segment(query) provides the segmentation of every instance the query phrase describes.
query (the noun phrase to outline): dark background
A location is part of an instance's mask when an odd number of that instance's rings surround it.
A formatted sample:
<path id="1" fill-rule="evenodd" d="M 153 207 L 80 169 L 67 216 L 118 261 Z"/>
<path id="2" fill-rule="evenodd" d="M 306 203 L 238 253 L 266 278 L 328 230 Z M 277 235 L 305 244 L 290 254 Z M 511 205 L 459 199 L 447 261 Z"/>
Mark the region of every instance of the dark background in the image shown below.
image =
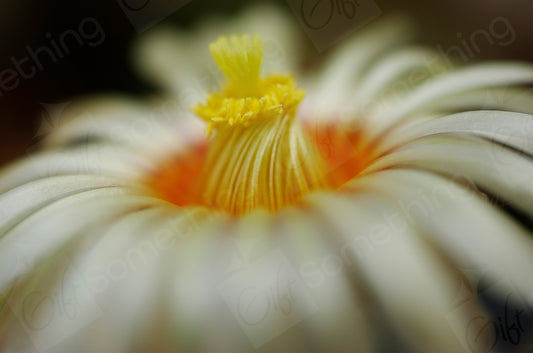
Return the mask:
<path id="1" fill-rule="evenodd" d="M 34 48 L 49 44 L 48 38 L 69 29 L 76 29 L 83 20 L 89 17 L 96 19 L 105 33 L 105 42 L 95 47 L 85 46 L 74 47 L 70 54 L 55 61 L 43 60 L 42 69 L 30 79 L 21 79 L 14 89 L 4 90 L 0 100 L 0 165 L 32 151 L 39 142 L 38 131 L 44 111 L 43 104 L 59 103 L 67 101 L 78 95 L 97 92 L 121 92 L 139 96 L 156 90 L 135 73 L 130 62 L 130 47 L 138 34 L 117 0 L 96 0 L 86 1 L 64 0 L 2 0 L 0 4 L 0 72 L 13 66 L 11 58 L 27 56 L 27 46 Z M 498 59 L 533 60 L 533 0 L 527 0 L 402 0 L 375 0 L 385 15 L 397 12 L 409 13 L 421 28 L 420 41 L 434 47 L 448 48 L 461 43 L 457 33 L 468 34 L 480 29 L 486 29 L 495 18 L 502 17 L 511 25 L 516 36 L 512 43 L 504 46 L 488 44 L 480 49 L 472 60 Z M 189 27 L 201 16 L 213 12 L 234 13 L 252 1 L 236 0 L 229 1 L 193 0 L 159 23 L 172 23 L 178 26 Z M 319 53 L 310 49 L 310 56 L 319 59 L 328 54 L 328 50 Z M 287 0 L 275 1 L 288 11 Z M 313 48 L 302 30 L 302 40 L 309 42 L 308 48 Z"/>

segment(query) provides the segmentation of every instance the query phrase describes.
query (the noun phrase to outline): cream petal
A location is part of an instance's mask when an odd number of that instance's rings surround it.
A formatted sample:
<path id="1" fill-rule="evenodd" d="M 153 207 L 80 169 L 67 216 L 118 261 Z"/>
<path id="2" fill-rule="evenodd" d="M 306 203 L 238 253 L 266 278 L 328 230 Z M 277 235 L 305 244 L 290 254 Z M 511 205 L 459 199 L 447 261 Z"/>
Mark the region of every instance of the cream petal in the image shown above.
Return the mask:
<path id="1" fill-rule="evenodd" d="M 168 255 L 167 238 L 154 231 L 165 218 L 176 211 L 165 206 L 142 210 L 126 215 L 98 235 L 95 244 L 88 250 L 78 256 L 72 265 L 80 277 L 76 280 L 81 282 L 90 294 L 85 301 L 78 301 L 78 316 L 74 323 L 83 331 L 63 346 L 64 351 L 79 351 L 83 348 L 90 352 L 103 351 L 125 352 L 131 350 L 134 342 L 141 344 L 146 337 L 144 333 L 156 316 L 158 303 L 165 298 L 167 264 L 165 260 Z M 63 329 L 58 325 L 54 325 L 44 332 L 45 337 L 61 335 Z M 91 312 L 94 302 L 98 303 L 100 311 L 97 315 Z M 100 339 L 93 342 L 87 339 L 93 335 Z M 76 283 L 65 283 L 66 288 L 74 287 Z M 165 328 L 162 322 L 158 325 L 160 332 Z"/>
<path id="2" fill-rule="evenodd" d="M 87 191 L 70 196 L 57 201 L 33 213 L 8 231 L 0 240 L 0 264 L 2 268 L 10 270 L 0 272 L 0 288 L 3 288 L 19 276 L 23 275 L 33 268 L 45 257 L 73 237 L 88 231 L 92 227 L 102 226 L 121 215 L 143 207 L 165 203 L 157 199 L 128 194 L 128 191 L 120 187 L 107 187 Z"/>
<path id="3" fill-rule="evenodd" d="M 393 95 L 403 95 L 416 84 L 420 84 L 419 80 L 414 80 L 412 77 L 406 78 L 406 75 L 418 73 L 426 76 L 424 80 L 430 79 L 432 76 L 440 74 L 445 68 L 444 60 L 435 52 L 424 48 L 414 47 L 409 47 L 404 49 L 400 49 L 395 52 L 380 59 L 371 67 L 361 80 L 357 83 L 349 104 L 353 106 L 354 111 L 363 110 L 370 104 L 374 105 L 379 104 L 379 98 L 390 102 L 390 97 L 380 97 L 380 95 L 386 94 L 388 90 L 401 88 L 405 91 L 395 92 L 394 90 Z"/>
<path id="4" fill-rule="evenodd" d="M 71 104 L 61 112 L 57 112 L 54 118 L 58 121 L 52 132 L 45 141 L 47 147 L 55 147 L 67 145 L 73 142 L 94 139 L 125 145 L 137 150 L 138 154 L 149 154 L 160 153 L 176 148 L 177 143 L 181 142 L 179 138 L 179 125 L 180 119 L 165 113 L 160 107 L 141 104 L 131 99 L 112 97 L 97 97 L 87 98 Z"/>
<path id="5" fill-rule="evenodd" d="M 379 155 L 420 137 L 440 134 L 470 134 L 484 137 L 528 153 L 533 155 L 533 115 L 520 113 L 503 111 L 484 110 L 482 111 L 472 111 L 457 113 L 436 119 L 432 119 L 422 123 L 418 123 L 396 129 L 380 144 L 375 154 Z M 533 99 L 530 103 L 533 107 Z"/>
<path id="6" fill-rule="evenodd" d="M 133 340 L 134 335 L 129 330 L 140 329 L 149 318 L 152 307 L 148 302 L 158 299 L 153 290 L 161 279 L 161 271 L 154 271 L 154 262 L 161 264 L 151 251 L 151 246 L 156 246 L 155 242 L 146 226 L 169 211 L 167 207 L 142 210 L 117 217 L 99 228 L 91 229 L 73 242 L 67 248 L 55 252 L 45 260 L 24 281 L 16 283 L 15 292 L 18 299 L 11 304 L 14 315 L 25 319 L 26 332 L 30 339 L 26 339 L 27 346 L 18 350 L 33 351 L 32 342 L 39 352 L 53 347 L 55 351 L 127 351 L 129 347 L 123 342 Z M 32 298 L 37 292 L 48 298 L 54 298 L 54 302 L 39 305 L 29 316 L 23 298 Z M 17 344 L 16 335 L 7 334 L 6 346 Z M 100 339 L 91 341 L 90 338 L 96 331 Z M 122 269 L 121 264 L 126 268 L 123 273 L 115 273 L 117 269 Z M 136 261 L 143 261 L 142 266 L 137 266 Z M 39 324 L 46 321 L 46 325 Z"/>
<path id="7" fill-rule="evenodd" d="M 234 317 L 230 313 L 217 285 L 225 280 L 227 267 L 220 263 L 220 258 L 224 256 L 231 256 L 232 252 L 228 245 L 227 237 L 229 236 L 227 221 L 218 219 L 191 234 L 186 233 L 175 242 L 173 249 L 175 254 L 169 265 L 173 272 L 169 276 L 170 282 L 169 309 L 174 329 L 173 334 L 176 350 L 187 351 L 206 351 L 210 352 L 220 348 L 216 343 L 224 344 L 223 339 L 235 351 L 246 351 L 242 348 L 250 348 L 249 342 Z"/>
<path id="8" fill-rule="evenodd" d="M 0 195 L 0 238 L 10 228 L 37 210 L 63 198 L 68 197 L 81 192 L 108 187 L 119 186 L 133 188 L 134 186 L 123 180 L 105 176 L 93 175 L 72 175 L 68 176 L 57 176 L 40 179 L 20 186 Z"/>
<path id="9" fill-rule="evenodd" d="M 219 351 L 222 347 L 236 351 L 261 351 L 312 350 L 317 348 L 307 339 L 308 335 L 338 320 L 342 304 L 336 301 L 332 303 L 330 287 L 324 286 L 315 291 L 310 291 L 300 278 L 299 269 L 295 268 L 293 254 L 297 250 L 288 245 L 293 242 L 275 241 L 293 230 L 294 224 L 285 223 L 282 234 L 278 234 L 279 224 L 277 218 L 264 211 L 257 211 L 244 216 L 234 225 L 218 222 L 201 232 L 179 240 L 176 244 L 176 252 L 171 268 L 175 269 L 174 290 L 171 296 L 173 303 L 177 345 L 183 350 Z M 328 283 L 338 285 L 334 297 L 351 306 L 343 309 L 343 315 L 353 306 L 353 297 L 348 282 L 339 278 Z M 366 339 L 363 332 L 354 335 L 363 341 L 357 343 L 349 328 L 345 328 L 345 335 L 337 334 L 362 348 Z M 248 303 L 242 295 L 252 289 L 257 290 L 257 297 Z M 328 306 L 322 308 L 323 312 L 316 312 L 315 294 L 321 293 L 320 303 Z M 330 349 L 331 338 L 323 331 L 321 345 Z M 341 322 L 362 324 L 360 320 L 347 317 Z M 251 322 L 263 310 L 268 310 L 259 322 Z M 354 307 L 351 312 L 357 319 L 362 316 Z M 337 344 L 346 348 L 347 342 Z M 342 324 L 336 322 L 337 328 L 342 328 Z M 292 286 L 286 287 L 286 279 Z M 322 317 L 329 318 L 319 323 Z M 353 324 L 352 329 L 359 327 Z"/>
<path id="10" fill-rule="evenodd" d="M 530 277 L 533 270 L 533 240 L 531 233 L 519 226 L 509 217 L 467 189 L 459 186 L 453 181 L 425 172 L 409 170 L 386 170 L 365 178 L 359 181 L 355 180 L 351 183 L 354 187 L 364 187 L 385 195 L 399 205 L 406 217 L 413 220 L 431 239 L 439 244 L 454 261 L 466 268 L 488 273 L 496 280 L 503 280 L 503 287 L 507 292 L 501 293 L 503 298 L 517 291 L 525 300 L 533 291 L 533 282 Z"/>
<path id="11" fill-rule="evenodd" d="M 359 284 L 355 280 L 348 262 L 336 246 L 336 242 L 323 222 L 317 219 L 314 214 L 304 210 L 290 208 L 282 211 L 278 217 L 276 229 L 276 238 L 305 285 L 304 289 L 310 296 L 311 300 L 307 308 L 307 315 L 303 317 L 301 325 L 305 330 L 307 350 L 339 352 L 348 351 L 371 351 L 378 339 L 370 326 L 372 301 L 368 300 Z M 301 299 L 293 297 L 290 299 L 298 303 Z"/>
<path id="12" fill-rule="evenodd" d="M 142 35 L 136 45 L 133 58 L 140 72 L 153 82 L 165 88 L 173 97 L 177 97 L 180 103 L 184 100 L 182 96 L 189 89 L 197 95 L 204 89 L 200 81 L 210 79 L 199 74 L 195 80 L 195 72 L 198 68 L 195 63 L 190 60 L 188 49 L 194 49 L 187 34 L 170 28 L 160 28 L 153 31 L 150 31 Z M 197 57 L 197 60 L 202 63 L 206 63 L 206 59 L 202 57 Z M 208 85 L 213 83 L 207 82 Z"/>
<path id="13" fill-rule="evenodd" d="M 431 111 L 433 104 L 437 104 L 438 110 L 438 101 L 444 99 L 448 96 L 455 95 L 477 89 L 501 86 L 525 84 L 533 82 L 533 66 L 526 63 L 485 63 L 448 72 L 447 74 L 442 75 L 419 86 L 414 90 L 404 99 L 398 103 L 390 106 L 378 116 L 371 117 L 372 122 L 369 126 L 369 133 L 373 136 L 375 136 L 390 126 L 408 118 L 412 115 L 422 110 Z"/>
<path id="14" fill-rule="evenodd" d="M 223 306 L 228 309 L 222 311 L 218 308 L 212 308 L 221 315 L 225 312 L 232 313 L 226 320 L 229 324 L 206 349 L 216 351 L 217 341 L 228 343 L 235 347 L 234 351 L 251 351 L 253 347 L 258 351 L 283 351 L 290 347 L 297 350 L 301 350 L 301 343 L 298 339 L 298 330 L 288 321 L 291 315 L 277 315 L 280 311 L 276 309 L 280 296 L 285 296 L 287 288 L 273 280 L 278 272 L 287 270 L 276 260 L 280 260 L 279 250 L 276 246 L 274 234 L 275 225 L 273 216 L 267 211 L 260 209 L 243 216 L 224 230 L 224 241 L 219 241 L 219 252 L 212 257 L 218 260 L 220 269 L 215 276 L 220 279 L 213 284 L 220 298 L 224 300 Z M 281 282 L 285 278 L 284 273 L 280 272 L 278 278 Z M 234 337 L 232 342 L 223 336 Z M 281 334 L 290 330 L 291 334 L 287 335 Z"/>
<path id="15" fill-rule="evenodd" d="M 440 99 L 432 104 L 431 110 L 448 111 L 453 111 L 470 110 L 474 108 L 479 109 L 486 109 L 505 110 L 533 114 L 533 95 L 530 90 L 526 88 L 508 87 L 498 88 L 488 88 L 473 90 L 474 91 L 463 92 Z"/>
<path id="16" fill-rule="evenodd" d="M 533 164 L 530 159 L 498 144 L 478 139 L 447 136 L 431 136 L 419 139 L 380 159 L 373 164 L 361 174 L 365 174 L 393 167 L 409 167 L 429 170 L 449 175 L 455 178 L 465 178 L 470 182 L 488 191 L 529 215 L 533 218 L 533 190 L 531 182 L 533 175 Z"/>
<path id="17" fill-rule="evenodd" d="M 42 178 L 53 176 L 69 174 L 106 174 L 125 178 L 125 180 L 134 180 L 147 171 L 155 168 L 154 161 L 144 156 L 137 155 L 134 150 L 121 146 L 105 144 L 90 144 L 70 148 L 65 150 L 57 150 L 45 151 L 15 162 L 0 172 L 0 192 L 4 192 L 19 185 Z"/>
<path id="18" fill-rule="evenodd" d="M 172 346 L 176 331 L 173 325 L 169 302 L 174 299 L 170 294 L 174 283 L 169 280 L 176 270 L 174 266 L 182 240 L 189 237 L 189 241 L 195 241 L 193 230 L 211 215 L 205 210 L 200 208 L 183 209 L 162 203 L 157 207 L 143 209 L 129 214 L 119 219 L 109 227 L 94 235 L 98 238 L 89 249 L 78 256 L 72 265 L 91 294 L 87 301 L 79 302 L 80 317 L 76 319 L 76 325 L 82 329 L 79 335 L 74 335 L 72 340 L 65 342 L 64 351 L 78 351 L 82 348 L 88 352 L 103 351 L 129 351 L 134 346 L 140 349 L 147 346 L 152 352 L 155 346 L 167 351 L 173 351 Z M 99 314 L 95 315 L 90 310 L 95 300 L 98 304 Z M 53 333 L 60 334 L 58 328 L 51 328 Z M 90 341 L 92 336 L 98 336 L 100 340 Z M 120 332 L 116 331 L 117 326 L 121 328 Z"/>
<path id="19" fill-rule="evenodd" d="M 219 292 L 233 315 L 234 326 L 240 326 L 240 330 L 247 335 L 248 345 L 261 352 L 282 351 L 292 350 L 297 351 L 305 351 L 313 347 L 305 338 L 308 333 L 305 328 L 305 323 L 314 313 L 315 306 L 292 263 L 292 258 L 278 242 L 278 218 L 265 210 L 257 210 L 239 219 L 233 228 L 226 230 L 231 234 L 226 245 L 228 249 L 222 262 L 226 264 L 226 270 L 218 287 Z"/>
<path id="20" fill-rule="evenodd" d="M 172 296 L 177 335 L 177 343 L 181 350 L 197 350 L 211 352 L 223 350 L 240 351 L 273 351 L 300 350 L 307 345 L 299 324 L 301 315 L 306 316 L 305 296 L 300 298 L 297 288 L 291 303 L 279 302 L 288 296 L 286 282 L 294 279 L 294 273 L 283 252 L 275 242 L 275 219 L 267 211 L 258 210 L 244 216 L 232 224 L 219 221 L 188 238 L 179 241 L 175 258 L 177 263 L 171 267 L 175 269 L 174 290 Z"/>
<path id="21" fill-rule="evenodd" d="M 7 295 L 6 306 L 0 309 L 0 341 L 2 341 L 2 349 L 9 352 L 42 352 L 48 350 L 50 339 L 37 336 L 40 331 L 46 328 L 58 314 L 69 317 L 77 310 L 76 304 L 67 289 L 61 285 L 64 280 L 72 274 L 68 266 L 71 258 L 76 253 L 74 244 L 66 243 L 51 256 L 47 257 L 40 262 L 38 267 L 34 268 L 29 275 L 17 279 L 8 291 L 3 290 Z M 55 286 L 61 287 L 64 293 L 54 293 Z"/>
<path id="22" fill-rule="evenodd" d="M 303 117 L 318 120 L 331 118 L 332 107 L 342 107 L 350 98 L 354 83 L 377 58 L 387 51 L 391 50 L 411 37 L 412 29 L 407 19 L 396 17 L 389 17 L 363 29 L 351 40 L 342 45 L 327 62 L 325 66 L 310 83 L 304 84 L 304 88 L 308 88 L 308 96 L 302 103 L 300 110 Z"/>
<path id="23" fill-rule="evenodd" d="M 317 194 L 309 197 L 310 202 L 322 213 L 336 231 L 344 253 L 353 261 L 354 268 L 360 272 L 376 299 L 380 304 L 397 331 L 411 343 L 423 351 L 460 351 L 464 349 L 462 339 L 453 331 L 466 329 L 468 318 L 466 312 L 454 311 L 454 302 L 460 283 L 451 270 L 421 238 L 417 231 L 393 204 L 376 195 L 361 192 L 348 198 L 337 195 Z M 355 243 L 357 239 L 366 239 L 367 243 Z M 480 311 L 474 304 L 468 310 Z M 369 245 L 362 249 L 361 244 Z"/>

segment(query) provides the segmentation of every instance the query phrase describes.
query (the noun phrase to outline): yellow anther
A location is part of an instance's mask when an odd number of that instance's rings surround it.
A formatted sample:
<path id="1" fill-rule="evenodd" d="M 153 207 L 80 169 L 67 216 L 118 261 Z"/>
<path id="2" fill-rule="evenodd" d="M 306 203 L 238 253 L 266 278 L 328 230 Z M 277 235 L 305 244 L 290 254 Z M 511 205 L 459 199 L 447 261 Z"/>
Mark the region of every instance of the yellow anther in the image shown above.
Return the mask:
<path id="1" fill-rule="evenodd" d="M 262 43 L 260 37 L 256 35 L 251 37 L 246 35 L 238 36 L 233 35 L 229 39 L 223 36 L 210 45 L 210 51 L 219 68 L 225 75 L 229 81 L 221 91 L 210 95 L 205 104 L 200 104 L 193 108 L 194 112 L 208 123 L 207 128 L 208 137 L 216 126 L 226 125 L 234 126 L 239 125 L 248 126 L 253 121 L 278 115 L 292 114 L 305 95 L 304 91 L 296 88 L 295 80 L 289 75 L 273 75 L 263 78 L 259 76 L 262 58 Z"/>

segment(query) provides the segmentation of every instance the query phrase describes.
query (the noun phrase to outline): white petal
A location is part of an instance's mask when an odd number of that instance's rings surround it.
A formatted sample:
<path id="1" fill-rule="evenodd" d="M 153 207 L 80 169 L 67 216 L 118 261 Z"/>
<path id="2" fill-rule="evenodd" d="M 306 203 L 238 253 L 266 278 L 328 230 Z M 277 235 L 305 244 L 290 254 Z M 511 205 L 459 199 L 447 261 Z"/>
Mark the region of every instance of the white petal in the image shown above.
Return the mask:
<path id="1" fill-rule="evenodd" d="M 201 63 L 206 63 L 207 50 L 203 56 L 194 55 L 195 49 L 186 34 L 170 28 L 162 28 L 144 33 L 138 42 L 133 56 L 140 71 L 155 83 L 162 86 L 166 90 L 174 97 L 179 99 L 180 103 L 186 100 L 181 96 L 187 94 L 187 89 L 197 97 L 192 100 L 197 101 L 205 89 L 204 85 L 208 87 L 213 85 L 212 79 L 207 75 L 200 75 L 197 71 L 196 64 L 190 59 L 189 55 L 196 57 L 196 60 Z"/>
<path id="2" fill-rule="evenodd" d="M 339 109 L 351 99 L 350 95 L 357 79 L 363 76 L 363 72 L 383 53 L 392 49 L 409 39 L 412 29 L 409 23 L 403 18 L 390 17 L 365 28 L 358 33 L 352 40 L 341 46 L 327 62 L 327 64 L 315 78 L 313 83 L 304 87 L 310 86 L 307 98 L 301 103 L 301 115 L 315 119 L 331 118 L 332 109 Z"/>
<path id="3" fill-rule="evenodd" d="M 179 127 L 180 120 L 176 115 L 172 116 L 165 111 L 168 106 L 164 107 L 145 105 L 140 104 L 132 100 L 118 97 L 106 97 L 89 98 L 73 103 L 53 118 L 58 121 L 51 134 L 46 141 L 46 146 L 56 147 L 78 141 L 84 141 L 88 139 L 97 139 L 125 145 L 137 150 L 139 154 L 148 154 L 161 153 L 175 148 L 177 143 L 181 142 Z"/>
<path id="4" fill-rule="evenodd" d="M 423 351 L 460 351 L 464 350 L 460 337 L 453 332 L 453 325 L 459 325 L 464 329 L 467 323 L 466 313 L 455 313 L 459 316 L 449 319 L 447 316 L 453 308 L 454 300 L 460 283 L 450 270 L 426 244 L 417 232 L 393 205 L 375 194 L 359 193 L 347 199 L 336 195 L 316 194 L 309 197 L 310 202 L 324 215 L 337 233 L 342 251 L 369 286 L 370 292 L 382 306 L 387 316 L 398 332 Z"/>
<path id="5" fill-rule="evenodd" d="M 309 315 L 302 320 L 302 324 L 306 329 L 308 347 L 312 347 L 318 351 L 330 351 L 334 352 L 353 351 L 370 351 L 378 339 L 373 331 L 370 322 L 372 303 L 367 301 L 359 284 L 355 280 L 350 266 L 345 260 L 336 245 L 336 240 L 331 235 L 327 226 L 307 210 L 302 210 L 289 208 L 280 213 L 277 228 L 277 237 L 280 245 L 290 259 L 295 269 L 307 286 L 306 290 L 312 298 L 312 302 L 316 307 L 316 311 L 308 307 Z M 301 301 L 297 298 L 293 298 L 296 302 Z"/>
<path id="6" fill-rule="evenodd" d="M 225 339 L 230 347 L 235 347 L 235 351 L 243 351 L 243 347 L 249 348 L 250 344 L 240 326 L 222 298 L 221 291 L 216 287 L 227 278 L 227 265 L 221 263 L 221 259 L 232 254 L 231 249 L 227 244 L 229 235 L 227 222 L 223 220 L 216 220 L 210 224 L 203 226 L 191 233 L 186 233 L 175 242 L 173 247 L 174 255 L 169 264 L 173 272 L 169 275 L 171 291 L 169 296 L 171 317 L 174 330 L 175 345 L 183 351 L 213 351 L 221 348 L 215 344 Z"/>
<path id="7" fill-rule="evenodd" d="M 108 187 L 79 193 L 52 203 L 29 216 L 8 231 L 0 241 L 0 267 L 8 270 L 0 272 L 0 288 L 3 288 L 17 277 L 26 273 L 39 263 L 39 261 L 63 244 L 77 235 L 87 233 L 87 228 L 102 226 L 121 215 L 139 208 L 164 203 L 159 200 L 151 198 L 132 195 L 128 195 L 125 189 L 118 187 Z"/>
<path id="8" fill-rule="evenodd" d="M 435 136 L 426 137 L 406 145 L 401 149 L 378 160 L 362 173 L 365 174 L 392 167 L 404 166 L 441 172 L 455 178 L 465 178 L 470 182 L 509 202 L 514 206 L 533 217 L 533 210 L 531 206 L 533 202 L 533 164 L 530 159 L 497 144 L 482 140 L 453 137 Z"/>
<path id="9" fill-rule="evenodd" d="M 4 192 L 12 188 L 37 179 L 66 174 L 104 174 L 123 177 L 127 180 L 132 180 L 155 167 L 154 162 L 146 157 L 137 155 L 134 150 L 116 145 L 90 144 L 71 148 L 64 150 L 57 150 L 41 152 L 28 158 L 19 160 L 1 171 L 0 176 L 0 192 Z"/>
<path id="10" fill-rule="evenodd" d="M 374 117 L 371 126 L 373 137 L 388 127 L 422 110 L 431 111 L 434 104 L 450 95 L 455 95 L 477 89 L 500 86 L 526 84 L 533 82 L 533 66 L 525 63 L 486 63 L 451 71 L 425 83 L 418 87 L 407 97 L 398 104 L 389 107 L 387 111 L 381 113 L 379 117 Z"/>
<path id="11" fill-rule="evenodd" d="M 83 281 L 85 288 L 93 298 L 78 303 L 78 316 L 74 323 L 81 328 L 81 333 L 64 351 L 80 351 L 84 346 L 90 351 L 126 351 L 131 348 L 132 342 L 143 342 L 144 332 L 156 317 L 158 305 L 166 299 L 167 279 L 164 275 L 168 273 L 166 258 L 170 255 L 167 244 L 170 239 L 153 230 L 169 215 L 169 208 L 159 207 L 139 211 L 125 216 L 99 235 L 91 249 L 79 255 L 72 265 Z M 43 333 L 47 336 L 61 335 L 61 326 L 55 325 Z M 100 310 L 99 316 L 90 312 L 94 301 L 98 301 Z M 88 340 L 93 335 L 100 338 L 95 341 Z M 67 288 L 72 287 L 73 283 L 64 283 Z M 164 329 L 162 321 L 159 326 L 160 331 Z"/>
<path id="12" fill-rule="evenodd" d="M 458 93 L 438 100 L 431 105 L 431 110 L 448 111 L 453 111 L 470 110 L 474 108 L 479 109 L 490 109 L 514 111 L 524 113 L 533 114 L 533 95 L 530 90 L 526 88 L 507 87 L 490 88 L 478 89 L 471 91 Z"/>
<path id="13" fill-rule="evenodd" d="M 111 227 L 92 228 L 65 248 L 55 252 L 45 260 L 23 281 L 17 283 L 15 288 L 16 298 L 12 299 L 11 306 L 16 316 L 24 319 L 26 332 L 30 338 L 23 350 L 28 351 L 32 350 L 32 341 L 40 352 L 52 347 L 57 351 L 126 351 L 125 338 L 130 345 L 135 337 L 130 330 L 139 329 L 151 318 L 150 313 L 155 305 L 150 305 L 150 300 L 159 300 L 153 290 L 161 279 L 162 271 L 152 271 L 155 264 L 163 265 L 152 251 L 155 242 L 146 226 L 152 220 L 168 212 L 168 208 L 152 208 L 117 217 Z M 29 300 L 36 293 L 55 300 L 44 301 L 33 309 Z M 17 344 L 17 334 L 7 334 L 6 346 L 10 347 Z M 100 339 L 90 340 L 96 334 Z"/>
<path id="14" fill-rule="evenodd" d="M 470 134 L 485 137 L 498 142 L 515 148 L 533 155 L 533 115 L 503 111 L 471 111 L 454 114 L 420 123 L 414 124 L 397 129 L 384 139 L 376 154 L 380 154 L 409 142 L 420 137 L 438 134 Z"/>
<path id="15" fill-rule="evenodd" d="M 73 175 L 69 176 L 58 176 L 45 178 L 24 184 L 0 195 L 0 239 L 6 230 L 40 208 L 44 207 L 60 199 L 82 192 L 106 187 L 119 186 L 124 186 L 133 187 L 133 185 L 128 185 L 125 181 L 110 177 L 94 175 Z"/>
<path id="16" fill-rule="evenodd" d="M 401 208 L 406 217 L 422 227 L 424 232 L 445 249 L 447 255 L 464 268 L 487 272 L 496 280 L 503 280 L 504 288 L 508 291 L 520 293 L 525 300 L 533 291 L 533 283 L 530 279 L 533 271 L 533 239 L 530 233 L 512 221 L 510 217 L 499 211 L 488 202 L 480 198 L 465 188 L 461 188 L 453 181 L 424 172 L 408 170 L 387 170 L 352 182 L 350 186 L 370 188 L 388 197 Z M 510 292 L 502 293 L 502 297 L 506 297 Z"/>
<path id="17" fill-rule="evenodd" d="M 387 90 L 396 89 L 399 87 L 412 88 L 413 82 L 401 82 L 396 84 L 397 80 L 409 74 L 417 72 L 427 76 L 425 79 L 429 79 L 432 76 L 440 73 L 444 68 L 443 60 L 439 57 L 437 53 L 429 50 L 415 47 L 413 48 L 401 49 L 384 57 L 372 66 L 362 79 L 356 83 L 356 90 L 351 98 L 354 109 L 364 109 L 369 104 L 379 104 L 375 101 L 380 94 L 384 94 Z M 392 92 L 395 94 L 403 94 L 406 92 Z M 416 81 L 417 85 L 420 82 Z"/>

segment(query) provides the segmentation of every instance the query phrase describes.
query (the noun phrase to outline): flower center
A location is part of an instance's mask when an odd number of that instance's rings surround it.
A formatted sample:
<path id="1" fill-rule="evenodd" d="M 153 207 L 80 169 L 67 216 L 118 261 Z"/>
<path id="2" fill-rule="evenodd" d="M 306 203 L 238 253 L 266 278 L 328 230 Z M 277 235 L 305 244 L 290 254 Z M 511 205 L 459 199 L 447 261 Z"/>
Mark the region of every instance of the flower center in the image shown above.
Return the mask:
<path id="1" fill-rule="evenodd" d="M 262 43 L 259 36 L 243 36 L 222 37 L 210 45 L 210 51 L 216 63 L 227 79 L 227 83 L 217 92 L 211 93 L 205 102 L 194 107 L 193 111 L 206 122 L 207 141 L 201 145 L 180 156 L 150 177 L 148 182 L 159 195 L 168 200 L 182 206 L 198 204 L 225 211 L 234 215 L 240 215 L 257 208 L 263 208 L 273 211 L 297 202 L 304 194 L 312 190 L 337 187 L 357 174 L 364 166 L 356 152 L 357 134 L 343 132 L 329 125 L 312 132 L 310 126 L 302 126 L 295 116 L 297 107 L 306 93 L 297 88 L 293 76 L 276 74 L 262 77 L 260 73 L 262 57 Z M 327 152 L 321 147 L 327 137 L 328 141 Z"/>
<path id="2" fill-rule="evenodd" d="M 207 122 L 207 135 L 214 133 L 209 149 L 202 177 L 202 189 L 204 202 L 211 207 L 225 210 L 233 214 L 238 215 L 259 207 L 274 210 L 294 202 L 303 194 L 311 190 L 325 187 L 326 183 L 322 159 L 295 119 L 296 108 L 304 96 L 304 92 L 296 87 L 294 80 L 291 76 L 273 75 L 260 78 L 260 69 L 262 57 L 262 43 L 259 37 L 242 36 L 222 37 L 210 46 L 211 54 L 229 82 L 218 93 L 212 93 L 204 104 L 200 104 L 193 109 L 197 115 Z"/>

